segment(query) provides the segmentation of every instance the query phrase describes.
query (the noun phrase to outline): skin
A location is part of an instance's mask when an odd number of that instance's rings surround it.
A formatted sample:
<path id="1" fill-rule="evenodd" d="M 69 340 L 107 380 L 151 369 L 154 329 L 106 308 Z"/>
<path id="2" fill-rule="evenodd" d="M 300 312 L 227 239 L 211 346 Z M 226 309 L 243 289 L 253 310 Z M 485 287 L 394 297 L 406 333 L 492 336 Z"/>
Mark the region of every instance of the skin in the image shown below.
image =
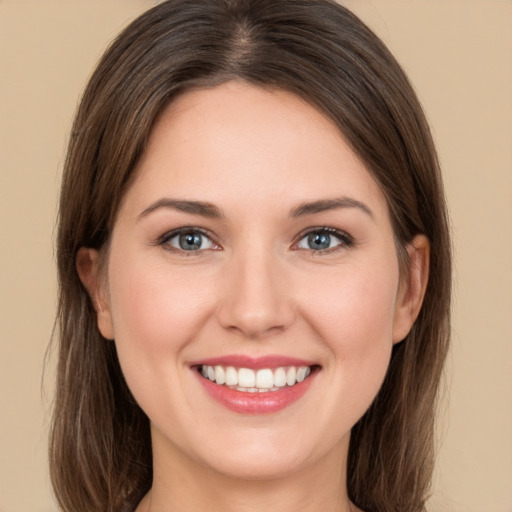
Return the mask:
<path id="1" fill-rule="evenodd" d="M 77 257 L 77 269 L 97 308 L 98 326 L 105 339 L 115 340 L 121 366 L 132 393 L 150 419 L 154 459 L 154 487 L 136 510 L 165 512 L 174 510 L 273 511 L 356 511 L 347 498 L 345 466 L 351 428 L 366 411 L 379 390 L 388 367 L 392 346 L 406 336 L 418 313 L 428 277 L 428 240 L 418 235 L 407 248 L 412 262 L 409 276 L 400 276 L 395 244 L 386 201 L 377 183 L 346 143 L 336 126 L 317 110 L 289 92 L 265 90 L 235 81 L 214 88 L 186 93 L 169 106 L 158 119 L 132 185 L 125 196 L 114 227 L 108 255 L 83 247 Z M 257 356 L 276 354 L 313 360 L 321 367 L 305 396 L 284 409 L 271 414 L 247 415 L 230 411 L 207 395 L 189 364 L 194 361 L 229 354 Z M 163 198 L 209 202 L 224 214 L 220 219 L 153 205 Z M 180 251 L 177 236 L 163 243 L 164 235 L 186 225 L 207 231 L 202 250 Z M 290 212 L 307 202 L 349 197 L 353 204 L 293 217 Z M 308 231 L 326 227 L 342 231 L 344 239 L 330 233 L 330 248 L 321 252 L 308 245 Z"/>

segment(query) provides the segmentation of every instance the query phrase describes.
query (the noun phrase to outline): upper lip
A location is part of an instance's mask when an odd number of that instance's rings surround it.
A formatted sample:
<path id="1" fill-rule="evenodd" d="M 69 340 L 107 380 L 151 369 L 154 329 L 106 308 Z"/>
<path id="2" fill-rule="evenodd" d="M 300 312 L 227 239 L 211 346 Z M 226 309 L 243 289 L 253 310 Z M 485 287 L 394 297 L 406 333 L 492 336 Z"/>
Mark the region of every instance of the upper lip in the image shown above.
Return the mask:
<path id="1" fill-rule="evenodd" d="M 210 366 L 229 366 L 241 368 L 257 369 L 282 367 L 291 366 L 314 366 L 319 364 L 313 361 L 280 355 L 269 355 L 257 357 L 253 357 L 239 354 L 233 354 L 198 360 L 190 364 L 192 367 L 205 365 Z"/>

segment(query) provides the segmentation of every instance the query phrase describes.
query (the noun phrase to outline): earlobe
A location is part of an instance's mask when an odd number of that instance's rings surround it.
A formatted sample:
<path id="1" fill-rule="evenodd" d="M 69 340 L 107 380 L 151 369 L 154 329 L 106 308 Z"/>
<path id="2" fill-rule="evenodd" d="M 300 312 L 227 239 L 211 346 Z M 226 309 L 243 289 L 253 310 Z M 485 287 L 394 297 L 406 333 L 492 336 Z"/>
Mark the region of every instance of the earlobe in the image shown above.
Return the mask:
<path id="1" fill-rule="evenodd" d="M 76 258 L 76 266 L 77 272 L 81 281 L 88 293 L 94 308 L 96 315 L 98 328 L 103 337 L 107 339 L 114 339 L 114 333 L 109 303 L 108 303 L 104 280 L 101 274 L 100 261 L 100 255 L 97 250 L 84 247 L 79 249 Z"/>
<path id="2" fill-rule="evenodd" d="M 401 279 L 395 311 L 393 330 L 393 343 L 397 343 L 403 340 L 408 334 L 420 312 L 428 283 L 430 258 L 430 243 L 428 239 L 425 235 L 417 235 L 406 248 L 409 257 L 410 265 L 408 274 Z"/>

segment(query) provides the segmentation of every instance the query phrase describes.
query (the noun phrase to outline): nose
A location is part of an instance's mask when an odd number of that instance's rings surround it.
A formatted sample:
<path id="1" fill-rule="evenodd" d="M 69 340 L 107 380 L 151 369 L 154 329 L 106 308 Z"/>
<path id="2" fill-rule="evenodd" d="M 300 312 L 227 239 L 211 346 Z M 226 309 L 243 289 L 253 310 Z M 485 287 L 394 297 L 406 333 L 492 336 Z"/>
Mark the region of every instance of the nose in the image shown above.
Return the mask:
<path id="1" fill-rule="evenodd" d="M 295 314 L 291 291 L 285 270 L 282 263 L 277 256 L 263 249 L 247 248 L 231 258 L 226 265 L 226 273 L 227 277 L 224 281 L 223 294 L 217 312 L 219 322 L 226 329 L 243 334 L 246 338 L 255 339 L 262 338 L 270 334 L 285 330 L 293 321 Z"/>

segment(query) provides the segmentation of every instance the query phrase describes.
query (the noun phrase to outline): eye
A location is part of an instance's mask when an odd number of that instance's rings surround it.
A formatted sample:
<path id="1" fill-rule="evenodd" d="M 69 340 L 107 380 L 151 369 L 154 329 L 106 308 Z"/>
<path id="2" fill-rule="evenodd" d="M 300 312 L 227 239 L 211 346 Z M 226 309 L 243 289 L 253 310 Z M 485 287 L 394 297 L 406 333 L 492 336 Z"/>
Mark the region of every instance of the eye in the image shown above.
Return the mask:
<path id="1" fill-rule="evenodd" d="M 343 232 L 332 228 L 320 228 L 309 232 L 299 240 L 297 247 L 300 249 L 304 249 L 319 252 L 337 248 L 338 247 L 347 247 L 352 246 L 354 242 L 350 236 Z"/>
<path id="2" fill-rule="evenodd" d="M 207 234 L 200 230 L 191 228 L 187 228 L 174 231 L 165 235 L 159 244 L 167 246 L 170 250 L 190 252 L 195 252 L 215 248 L 217 247 Z"/>

